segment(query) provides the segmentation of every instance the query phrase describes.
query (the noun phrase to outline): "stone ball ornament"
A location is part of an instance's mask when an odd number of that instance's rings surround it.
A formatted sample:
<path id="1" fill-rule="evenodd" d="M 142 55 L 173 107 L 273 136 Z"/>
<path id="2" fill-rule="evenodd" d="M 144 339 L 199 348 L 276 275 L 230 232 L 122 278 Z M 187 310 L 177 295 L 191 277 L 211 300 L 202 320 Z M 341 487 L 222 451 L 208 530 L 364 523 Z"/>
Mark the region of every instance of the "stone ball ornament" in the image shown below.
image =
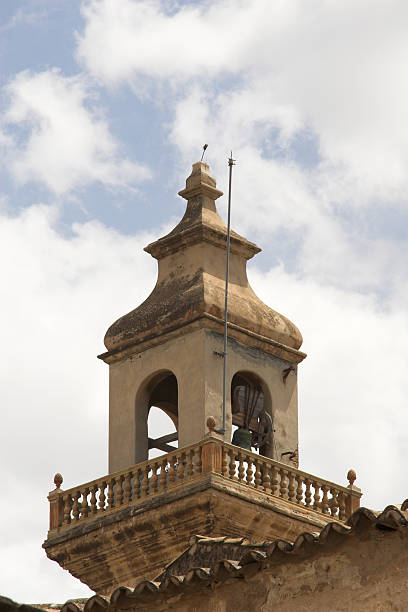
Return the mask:
<path id="1" fill-rule="evenodd" d="M 214 432 L 216 426 L 216 422 L 214 417 L 213 416 L 209 416 L 207 419 L 206 424 L 210 432 Z"/>
<path id="2" fill-rule="evenodd" d="M 350 469 L 347 474 L 347 479 L 349 482 L 350 486 L 354 486 L 353 485 L 357 477 L 356 474 L 355 470 L 351 469 Z"/>
<path id="3" fill-rule="evenodd" d="M 60 473 L 56 473 L 54 477 L 54 483 L 57 489 L 58 489 L 61 487 L 63 480 L 63 478 L 61 474 Z"/>

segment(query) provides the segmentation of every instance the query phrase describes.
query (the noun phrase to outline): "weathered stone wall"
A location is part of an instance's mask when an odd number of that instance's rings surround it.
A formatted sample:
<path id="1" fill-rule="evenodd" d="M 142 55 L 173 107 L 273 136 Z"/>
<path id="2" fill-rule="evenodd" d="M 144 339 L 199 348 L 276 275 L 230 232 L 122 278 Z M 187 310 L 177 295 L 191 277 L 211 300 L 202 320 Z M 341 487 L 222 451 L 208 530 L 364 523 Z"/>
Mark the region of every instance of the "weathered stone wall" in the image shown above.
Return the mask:
<path id="1" fill-rule="evenodd" d="M 149 404 L 148 386 L 151 378 L 165 372 L 176 376 L 178 388 L 178 416 L 177 427 L 179 448 L 198 442 L 205 436 L 207 416 L 214 416 L 219 430 L 222 423 L 222 363 L 225 297 L 226 227 L 216 210 L 215 201 L 222 193 L 216 189 L 207 164 L 198 161 L 186 183 L 186 189 L 179 193 L 188 200 L 187 210 L 181 222 L 166 236 L 147 246 L 146 250 L 159 261 L 159 274 L 156 286 L 145 302 L 116 321 L 109 329 L 105 337 L 107 352 L 99 356 L 110 365 L 109 473 L 125 469 L 148 458 L 147 419 Z M 300 331 L 287 318 L 268 307 L 257 297 L 248 282 L 245 263 L 261 249 L 232 231 L 230 249 L 228 318 L 229 354 L 228 358 L 225 441 L 231 440 L 231 409 L 230 390 L 232 376 L 239 371 L 250 371 L 262 380 L 269 413 L 274 419 L 275 441 L 263 453 L 288 464 L 290 455 L 297 463 L 298 451 L 297 394 L 297 365 L 307 356 L 299 350 L 303 340 Z"/>
<path id="2" fill-rule="evenodd" d="M 252 542 L 261 542 L 282 537 L 293 541 L 303 531 L 320 531 L 328 521 L 327 517 L 266 494 L 213 474 L 209 474 L 150 498 L 141 500 L 140 504 L 106 512 L 90 521 L 79 521 L 71 525 L 69 529 L 50 532 L 48 540 L 43 544 L 48 557 L 56 561 L 98 593 L 108 595 L 116 588 L 122 585 L 134 585 L 144 578 L 154 579 L 167 565 L 188 548 L 190 539 L 195 534 L 214 536 L 248 537 Z"/>
<path id="3" fill-rule="evenodd" d="M 158 597 L 135 606 L 134 610 L 156 611 L 175 610 L 182 612 L 248 612 L 254 610 L 261 612 L 330 612 L 334 611 L 351 612 L 405 612 L 408 608 L 407 569 L 408 564 L 407 529 L 394 530 L 381 530 L 371 525 L 347 535 L 332 533 L 329 540 L 321 544 L 306 545 L 301 556 L 283 553 L 275 557 L 273 563 L 267 561 L 265 567 L 258 563 L 248 565 L 241 578 L 230 578 L 220 584 L 201 586 L 196 582 L 180 591 L 168 589 L 166 598 Z M 311 552 L 309 546 L 316 549 Z"/>

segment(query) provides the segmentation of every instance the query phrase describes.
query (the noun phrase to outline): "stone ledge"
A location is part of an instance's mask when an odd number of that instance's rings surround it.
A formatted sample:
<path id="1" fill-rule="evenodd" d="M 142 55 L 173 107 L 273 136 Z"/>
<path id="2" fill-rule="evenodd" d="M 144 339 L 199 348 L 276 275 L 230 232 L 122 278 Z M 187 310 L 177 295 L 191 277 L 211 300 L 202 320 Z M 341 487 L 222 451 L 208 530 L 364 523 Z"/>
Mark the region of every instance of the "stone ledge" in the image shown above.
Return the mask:
<path id="1" fill-rule="evenodd" d="M 109 364 L 116 362 L 166 342 L 171 338 L 204 328 L 223 334 L 224 320 L 205 312 L 202 312 L 186 320 L 182 320 L 168 326 L 164 329 L 155 331 L 147 334 L 135 342 L 111 350 L 98 355 L 98 358 Z M 299 363 L 305 359 L 306 353 L 285 345 L 267 337 L 251 331 L 229 321 L 229 338 L 283 359 L 289 363 Z"/>
<path id="2" fill-rule="evenodd" d="M 209 473 L 146 499 L 137 505 L 106 512 L 102 518 L 80 522 L 72 527 L 52 530 L 43 546 L 48 556 L 98 593 L 106 594 L 121 584 L 134 584 L 143 577 L 154 578 L 169 563 L 187 548 L 192 535 L 244 537 L 255 543 L 282 537 L 292 541 L 303 531 L 319 531 L 331 518 L 307 509 L 298 508 L 296 504 L 275 498 L 265 493 L 213 473 Z"/>
<path id="3" fill-rule="evenodd" d="M 326 517 L 318 512 L 271 495 L 253 487 L 232 480 L 221 475 L 211 473 L 206 475 L 201 474 L 191 480 L 174 486 L 161 493 L 157 493 L 124 508 L 108 510 L 100 517 L 76 522 L 67 527 L 62 527 L 49 531 L 48 536 L 42 547 L 46 548 L 123 520 L 129 517 L 133 517 L 171 503 L 198 492 L 213 489 L 244 500 L 250 503 L 270 509 L 277 513 L 288 516 L 295 520 L 305 521 L 314 525 L 318 528 L 322 528 L 328 521 L 334 521 L 332 517 Z"/>

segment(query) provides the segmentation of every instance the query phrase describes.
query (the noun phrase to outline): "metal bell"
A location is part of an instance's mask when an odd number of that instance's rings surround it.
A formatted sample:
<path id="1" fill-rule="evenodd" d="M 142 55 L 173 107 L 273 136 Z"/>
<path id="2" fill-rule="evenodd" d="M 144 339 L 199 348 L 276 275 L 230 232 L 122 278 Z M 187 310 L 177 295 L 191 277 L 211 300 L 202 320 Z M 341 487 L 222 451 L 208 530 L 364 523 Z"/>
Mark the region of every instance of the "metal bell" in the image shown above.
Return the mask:
<path id="1" fill-rule="evenodd" d="M 249 429 L 239 427 L 234 433 L 232 439 L 232 444 L 240 447 L 247 450 L 251 451 L 252 445 L 251 446 L 252 438 L 252 433 Z"/>

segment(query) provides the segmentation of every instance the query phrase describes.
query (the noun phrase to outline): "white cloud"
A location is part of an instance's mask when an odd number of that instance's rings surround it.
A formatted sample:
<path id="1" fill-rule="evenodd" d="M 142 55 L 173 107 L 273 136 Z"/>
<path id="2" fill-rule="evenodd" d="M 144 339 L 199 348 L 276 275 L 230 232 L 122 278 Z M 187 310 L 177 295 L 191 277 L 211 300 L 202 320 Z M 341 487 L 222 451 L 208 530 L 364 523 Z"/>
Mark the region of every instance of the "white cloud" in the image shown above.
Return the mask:
<path id="1" fill-rule="evenodd" d="M 87 22 L 84 36 L 79 37 L 78 57 L 96 77 L 108 83 L 113 84 L 141 75 L 151 78 L 177 78 L 194 77 L 201 68 L 206 74 L 217 73 L 226 68 L 229 59 L 233 60 L 235 65 L 233 48 L 228 43 L 233 43 L 236 35 L 235 20 L 228 19 L 228 29 L 223 18 L 227 18 L 229 9 L 238 3 L 232 2 L 216 3 L 215 8 L 211 7 L 207 10 L 198 4 L 187 5 L 173 12 L 166 13 L 167 6 L 155 0 L 144 1 L 122 0 L 115 1 L 105 0 L 92 0 L 83 3 L 82 13 Z M 227 53 L 223 56 L 217 56 L 221 46 Z M 239 2 L 241 6 L 247 3 Z"/>
<path id="2" fill-rule="evenodd" d="M 106 118 L 95 103 L 94 95 L 83 76 L 65 77 L 57 68 L 40 73 L 24 72 L 17 74 L 6 88 L 8 103 L 3 119 L 5 126 L 19 129 L 16 134 L 15 129 L 8 134 L 8 139 L 13 138 L 13 144 L 8 143 L 9 169 L 20 185 L 33 181 L 39 182 L 58 195 L 62 195 L 74 189 L 96 182 L 115 188 L 133 187 L 150 177 L 150 171 L 144 166 L 123 157 L 118 143 L 110 132 Z"/>
<path id="3" fill-rule="evenodd" d="M 216 2 L 181 5 L 170 11 L 164 1 L 92 0 L 84 3 L 85 29 L 78 39 L 78 58 L 101 83 L 110 86 L 123 83 L 144 94 L 149 86 L 175 110 L 168 134 L 181 158 L 178 164 L 181 182 L 185 166 L 197 157 L 201 142 L 211 143 L 206 155 L 222 189 L 227 184 L 226 156 L 231 146 L 238 159 L 233 186 L 233 227 L 241 232 L 278 243 L 295 272 L 293 276 L 276 267 L 256 285 L 274 307 L 278 296 L 287 295 L 282 312 L 297 308 L 294 318 L 309 341 L 305 347 L 311 354 L 303 367 L 306 387 L 301 390 L 309 412 L 303 423 L 307 460 L 317 473 L 324 462 L 342 478 L 330 448 L 349 449 L 345 470 L 354 463 L 362 465 L 363 476 L 370 489 L 372 503 L 389 503 L 393 491 L 404 485 L 400 467 L 401 445 L 396 434 L 403 409 L 404 366 L 403 347 L 407 340 L 405 313 L 408 299 L 406 284 L 407 255 L 391 230 L 388 237 L 371 232 L 369 210 L 379 211 L 379 218 L 389 210 L 407 210 L 408 137 L 401 127 L 408 122 L 408 88 L 401 76 L 408 70 L 408 42 L 404 30 L 408 8 L 403 1 L 324 2 L 220 0 Z M 389 468 L 397 477 L 374 502 L 378 472 Z M 370 474 L 367 456 L 377 456 L 375 468 Z M 387 354 L 393 354 L 394 369 L 389 368 Z M 102 38 L 105 42 L 104 53 L 97 53 Z M 339 424 L 331 439 L 326 434 Z M 152 32 L 159 44 L 151 44 Z M 105 38 L 108 23 L 113 24 Z"/>
<path id="4" fill-rule="evenodd" d="M 250 276 L 253 287 L 264 301 L 288 316 L 299 326 L 304 338 L 303 348 L 309 355 L 299 367 L 299 412 L 300 456 L 302 469 L 340 483 L 346 483 L 346 473 L 350 467 L 356 469 L 359 481 L 355 483 L 363 489 L 362 505 L 380 509 L 391 503 L 401 503 L 408 495 L 403 457 L 407 448 L 406 432 L 408 425 L 405 394 L 406 367 L 405 348 L 408 342 L 408 325 L 405 308 L 395 304 L 385 311 L 373 296 L 342 290 L 311 280 L 305 280 L 286 274 L 282 267 L 275 267 L 265 274 L 253 268 Z"/>
<path id="5" fill-rule="evenodd" d="M 57 209 L 39 205 L 31 207 L 18 216 L 0 215 L 0 256 L 3 263 L 0 296 L 2 307 L 2 348 L 4 357 L 0 374 L 0 400 L 3 416 L 0 431 L 0 463 L 2 467 L 2 485 L 8 493 L 2 498 L 0 532 L 0 592 L 21 601 L 57 601 L 89 592 L 54 563 L 46 559 L 41 545 L 46 536 L 48 519 L 47 494 L 53 487 L 53 476 L 58 470 L 64 475 L 66 488 L 104 474 L 107 470 L 108 367 L 95 356 L 104 351 L 103 336 L 109 324 L 142 301 L 154 285 L 155 261 L 141 250 L 153 237 L 149 235 L 124 236 L 96 222 L 74 225 L 72 238 L 64 238 L 56 232 Z M 23 566 L 24 582 L 18 579 Z"/>
<path id="6" fill-rule="evenodd" d="M 27 25 L 31 25 L 36 24 L 42 21 L 47 15 L 47 10 L 39 2 L 31 1 L 31 5 L 37 4 L 36 9 L 31 11 L 27 9 L 27 5 L 25 8 L 19 7 L 12 16 L 9 21 L 0 27 L 3 32 L 17 27 L 21 24 Z"/>
<path id="7" fill-rule="evenodd" d="M 96 222 L 74 225 L 72 237 L 62 237 L 54 228 L 58 219 L 57 209 L 38 204 L 16 216 L 0 215 L 0 256 L 3 263 L 3 281 L 0 287 L 3 319 L 2 350 L 7 357 L 0 372 L 0 401 L 3 408 L 3 426 L 0 431 L 0 463 L 5 469 L 2 484 L 7 494 L 2 500 L 0 530 L 0 590 L 20 601 L 59 601 L 89 593 L 46 557 L 40 546 L 47 530 L 48 510 L 46 498 L 54 473 L 61 470 L 67 488 L 107 473 L 108 367 L 95 358 L 103 350 L 102 339 L 108 324 L 141 302 L 154 285 L 156 264 L 141 248 L 153 239 L 152 235 L 125 236 Z M 250 279 L 259 296 L 298 324 L 305 338 L 304 349 L 310 354 L 299 369 L 302 468 L 343 484 L 348 467 L 356 468 L 366 505 L 380 507 L 392 502 L 399 503 L 405 495 L 404 442 L 402 434 L 408 426 L 404 408 L 405 354 L 408 332 L 405 314 L 395 303 L 385 312 L 374 298 L 290 275 L 278 266 L 264 273 L 251 266 Z M 23 585 L 17 578 L 16 566 L 25 577 Z M 163 228 L 157 229 L 156 236 L 163 234 Z"/>
<path id="8" fill-rule="evenodd" d="M 350 250 L 352 262 L 358 259 L 353 247 L 354 237 L 345 235 L 337 211 L 344 209 L 346 214 L 359 215 L 359 209 L 373 207 L 407 210 L 408 137 L 401 127 L 408 122 L 408 87 L 402 77 L 408 66 L 408 41 L 404 29 L 408 8 L 406 2 L 382 0 L 338 3 L 318 0 L 305 4 L 296 0 L 278 1 L 220 0 L 216 2 L 184 4 L 170 10 L 165 2 L 128 0 L 90 0 L 83 3 L 84 30 L 78 37 L 78 58 L 100 83 L 110 86 L 125 83 L 144 96 L 150 83 L 153 92 L 152 99 L 174 109 L 174 119 L 170 127 L 170 138 L 186 163 L 197 157 L 201 142 L 210 142 L 208 156 L 220 177 L 221 159 L 231 146 L 239 158 L 244 173 L 256 195 L 242 182 L 239 188 L 244 200 L 253 199 L 249 217 L 270 230 L 291 226 L 296 231 L 306 228 L 314 245 L 320 238 L 332 245 L 340 240 L 339 256 Z M 238 214 L 246 216 L 242 206 Z M 366 221 L 354 217 L 363 226 Z"/>
<path id="9" fill-rule="evenodd" d="M 140 82 L 141 77 L 153 80 L 162 79 L 175 86 L 178 95 L 184 97 L 183 84 L 191 79 L 206 86 L 220 77 L 234 77 L 240 80 L 232 86 L 233 97 L 224 96 L 223 106 L 234 115 L 244 113 L 246 121 L 263 121 L 290 132 L 306 126 L 316 133 L 323 158 L 335 168 L 338 164 L 362 184 L 371 197 L 379 188 L 384 199 L 388 196 L 387 189 L 397 183 L 406 185 L 408 139 L 401 127 L 408 118 L 408 85 L 402 76 L 407 69 L 408 47 L 405 29 L 408 8 L 405 2 L 384 0 L 336 3 L 319 0 L 307 4 L 292 0 L 286 2 L 263 0 L 254 3 L 247 0 L 226 0 L 202 4 L 186 4 L 170 12 L 165 3 L 158 0 L 146 2 L 134 0 L 90 0 L 82 5 L 86 26 L 78 41 L 78 58 L 103 83 Z"/>
<path id="10" fill-rule="evenodd" d="M 223 0 L 170 7 L 157 1 L 91 0 L 82 4 L 86 27 L 78 39 L 78 58 L 100 84 L 114 86 L 127 82 L 139 96 L 154 91 L 174 114 L 167 134 L 176 148 L 181 188 L 187 166 L 198 158 L 201 143 L 210 142 L 207 154 L 221 189 L 227 182 L 226 156 L 231 146 L 239 161 L 234 173 L 233 227 L 262 243 L 276 241 L 293 273 L 279 265 L 264 273 L 252 265 L 250 275 L 255 290 L 271 306 L 289 316 L 303 332 L 308 359 L 299 367 L 301 464 L 304 469 L 343 483 L 349 466 L 356 469 L 366 505 L 379 507 L 405 498 L 405 396 L 408 292 L 406 288 L 407 255 L 393 236 L 379 238 L 370 234 L 367 212 L 372 207 L 406 209 L 408 145 L 403 125 L 408 122 L 407 85 L 401 76 L 406 72 L 408 45 L 404 30 L 408 5 L 400 1 L 324 2 Z M 154 283 L 154 262 L 140 251 L 151 236 L 126 237 L 97 223 L 74 225 L 72 238 L 62 238 L 55 229 L 57 210 L 35 205 L 15 218 L 0 210 L 0 250 L 4 266 L 0 297 L 3 313 L 3 353 L 8 356 L 0 373 L 1 402 L 6 414 L 0 436 L 1 465 L 7 465 L 6 496 L 2 503 L 2 566 L 0 590 L 19 600 L 62 600 L 84 592 L 55 564 L 46 560 L 40 546 L 46 531 L 47 505 L 45 498 L 55 471 L 63 472 L 68 487 L 106 472 L 107 432 L 107 367 L 96 360 L 107 324 L 142 300 Z M 12 171 L 19 182 L 39 181 L 60 196 L 96 180 L 112 187 L 136 185 L 148 172 L 123 156 L 84 76 L 65 77 L 57 70 L 40 73 L 23 72 L 10 83 L 6 122 L 20 129 L 3 137 L 3 144 L 12 154 Z M 14 558 L 25 578 L 24 586 L 13 574 L 10 562 Z M 9 536 L 19 531 L 21 543 Z"/>

